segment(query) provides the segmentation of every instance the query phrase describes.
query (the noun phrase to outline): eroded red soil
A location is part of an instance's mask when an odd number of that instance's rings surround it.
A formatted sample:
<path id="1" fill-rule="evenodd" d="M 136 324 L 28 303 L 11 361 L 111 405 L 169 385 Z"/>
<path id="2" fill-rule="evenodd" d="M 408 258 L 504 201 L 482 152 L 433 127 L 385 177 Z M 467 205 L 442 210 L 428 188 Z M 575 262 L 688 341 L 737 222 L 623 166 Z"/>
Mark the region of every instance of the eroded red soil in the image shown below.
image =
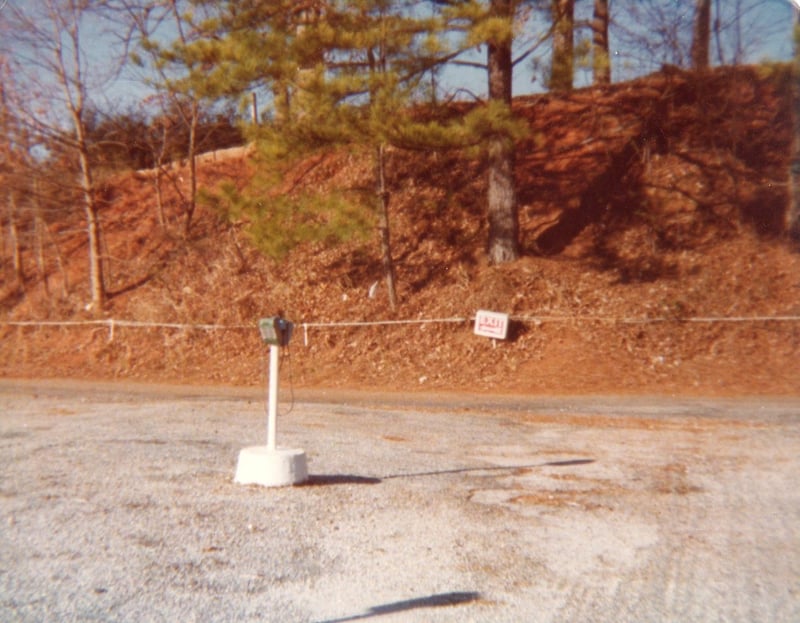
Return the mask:
<path id="1" fill-rule="evenodd" d="M 188 240 L 181 236 L 181 206 L 175 192 L 167 189 L 169 231 L 159 228 L 151 179 L 129 174 L 114 179 L 103 219 L 110 301 L 101 318 L 146 322 L 221 325 L 224 329 L 0 326 L 0 375 L 48 376 L 219 384 L 261 384 L 267 355 L 256 330 L 256 319 L 281 311 L 298 325 L 284 372 L 296 385 L 400 390 L 431 389 L 536 393 L 648 392 L 702 394 L 795 394 L 799 391 L 800 321 L 763 319 L 800 315 L 800 257 L 783 237 L 791 118 L 785 70 L 742 68 L 699 77 L 673 72 L 603 89 L 585 89 L 564 97 L 545 95 L 518 100 L 517 111 L 531 123 L 530 136 L 519 145 L 517 167 L 524 258 L 512 264 L 491 267 L 485 263 L 484 170 L 481 160 L 456 153 L 390 154 L 391 222 L 401 305 L 391 313 L 382 283 L 377 234 L 338 245 L 308 242 L 280 261 L 268 260 L 248 244 L 245 222 L 230 223 L 208 207 L 200 207 Z M 0 294 L 6 320 L 92 320 L 86 310 L 86 252 L 78 212 L 74 220 L 49 225 L 66 263 L 65 273 L 50 259 L 47 284 L 37 275 L 32 248 L 25 256 L 29 276 L 24 297 L 6 283 Z M 319 154 L 292 169 L 281 190 L 292 193 L 370 188 L 372 169 L 368 154 L 352 150 Z M 509 341 L 495 343 L 473 335 L 470 321 L 354 327 L 303 327 L 303 323 L 471 318 L 479 308 L 507 312 L 514 320 Z M 211 190 L 227 180 L 243 188 L 257 166 L 250 157 L 201 164 L 201 183 Z"/>

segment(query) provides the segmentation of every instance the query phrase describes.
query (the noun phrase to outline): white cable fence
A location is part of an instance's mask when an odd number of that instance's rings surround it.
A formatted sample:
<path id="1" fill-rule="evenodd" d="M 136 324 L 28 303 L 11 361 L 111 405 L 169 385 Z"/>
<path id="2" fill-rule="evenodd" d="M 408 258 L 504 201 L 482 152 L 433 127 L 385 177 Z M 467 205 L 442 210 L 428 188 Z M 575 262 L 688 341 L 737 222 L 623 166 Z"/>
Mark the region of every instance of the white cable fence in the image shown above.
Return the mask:
<path id="1" fill-rule="evenodd" d="M 738 324 L 795 323 L 800 322 L 800 315 L 748 316 L 724 317 L 720 316 L 674 317 L 636 317 L 545 315 L 508 315 L 511 321 L 538 326 L 545 323 L 592 323 L 616 325 L 680 324 L 684 323 L 703 324 Z M 34 320 L 0 321 L 0 326 L 41 328 L 46 327 L 76 328 L 83 327 L 106 327 L 109 332 L 109 342 L 113 341 L 116 328 L 184 330 L 191 330 L 211 332 L 222 331 L 257 331 L 257 324 L 224 324 L 149 322 L 119 319 L 97 319 L 80 321 Z M 406 326 L 440 324 L 462 324 L 475 321 L 475 316 L 468 317 L 460 317 L 394 320 L 323 322 L 298 322 L 294 325 L 303 330 L 304 345 L 309 346 L 309 331 L 315 329 Z"/>

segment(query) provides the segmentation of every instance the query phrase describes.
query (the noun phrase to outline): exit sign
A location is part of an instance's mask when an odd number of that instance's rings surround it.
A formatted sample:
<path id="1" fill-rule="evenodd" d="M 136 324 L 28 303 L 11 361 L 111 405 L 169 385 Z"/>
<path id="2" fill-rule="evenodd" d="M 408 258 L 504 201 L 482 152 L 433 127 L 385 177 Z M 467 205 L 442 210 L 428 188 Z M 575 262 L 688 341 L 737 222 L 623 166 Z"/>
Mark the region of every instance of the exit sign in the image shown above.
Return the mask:
<path id="1" fill-rule="evenodd" d="M 506 339 L 508 331 L 509 322 L 509 318 L 508 314 L 483 310 L 477 310 L 475 319 L 474 334 L 495 339 Z"/>

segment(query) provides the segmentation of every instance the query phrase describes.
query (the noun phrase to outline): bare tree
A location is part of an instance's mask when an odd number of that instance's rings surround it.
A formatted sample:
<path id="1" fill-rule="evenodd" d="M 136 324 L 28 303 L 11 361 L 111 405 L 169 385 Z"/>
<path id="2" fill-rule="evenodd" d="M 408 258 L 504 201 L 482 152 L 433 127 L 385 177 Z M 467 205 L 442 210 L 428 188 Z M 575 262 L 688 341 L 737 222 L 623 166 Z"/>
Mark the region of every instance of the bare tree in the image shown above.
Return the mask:
<path id="1" fill-rule="evenodd" d="M 662 0 L 617 0 L 618 14 L 624 15 L 624 19 L 619 18 L 611 25 L 619 46 L 623 50 L 621 71 L 631 67 L 637 75 L 659 69 L 663 64 L 686 66 L 688 57 L 687 52 L 692 25 L 692 10 L 688 2 L 666 2 Z"/>
<path id="2" fill-rule="evenodd" d="M 18 290 L 26 289 L 26 275 L 23 263 L 23 252 L 26 229 L 30 230 L 29 238 L 33 241 L 27 248 L 34 247 L 39 280 L 43 283 L 47 297 L 51 298 L 48 280 L 48 248 L 53 252 L 56 265 L 61 274 L 63 296 L 67 297 L 69 285 L 62 256 L 57 243 L 50 233 L 45 215 L 44 200 L 40 190 L 39 180 L 47 174 L 52 178 L 61 177 L 52 173 L 53 162 L 39 162 L 33 154 L 37 146 L 34 142 L 31 133 L 20 120 L 20 116 L 11 104 L 18 97 L 7 97 L 7 93 L 17 93 L 21 90 L 4 59 L 0 57 L 0 201 L 3 208 L 0 212 L 8 230 L 8 249 L 4 238 L 3 252 L 10 255 L 12 275 L 11 281 Z M 57 207 L 51 212 L 61 212 Z"/>
<path id="3" fill-rule="evenodd" d="M 36 252 L 37 269 L 48 299 L 52 299 L 52 294 L 49 285 L 50 272 L 49 267 L 53 262 L 49 260 L 51 256 L 59 273 L 61 281 L 61 296 L 66 299 L 69 294 L 69 279 L 64 258 L 57 242 L 51 233 L 47 222 L 46 215 L 45 199 L 41 190 L 41 176 L 43 172 L 36 167 L 31 167 L 32 173 L 29 182 L 29 191 L 28 198 L 29 208 L 33 213 L 33 224 L 34 244 Z M 52 254 L 45 254 L 48 247 Z"/>
<path id="4" fill-rule="evenodd" d="M 0 56 L 0 191 L 4 208 L 4 213 L 8 229 L 8 240 L 12 271 L 12 278 L 15 288 L 23 288 L 24 275 L 18 225 L 16 197 L 13 191 L 11 179 L 15 172 L 16 147 L 13 138 L 15 128 L 6 93 L 10 74 L 7 62 Z"/>
<path id="5" fill-rule="evenodd" d="M 617 63 L 621 70 L 629 69 L 635 75 L 657 70 L 664 64 L 686 67 L 707 67 L 712 61 L 711 37 L 713 33 L 713 60 L 715 64 L 737 64 L 761 61 L 765 43 L 786 31 L 786 17 L 790 7 L 788 2 L 782 7 L 778 0 L 690 0 L 677 2 L 673 0 L 614 0 L 616 18 L 610 24 L 615 40 L 615 47 L 623 53 Z"/>
<path id="6" fill-rule="evenodd" d="M 146 137 L 154 155 L 155 173 L 153 177 L 154 189 L 156 193 L 156 204 L 158 220 L 162 231 L 167 232 L 167 223 L 164 206 L 163 191 L 162 183 L 164 176 L 166 159 L 165 159 L 169 138 L 169 130 L 170 124 L 168 118 L 163 116 L 155 119 L 153 125 L 150 136 Z"/>
<path id="7" fill-rule="evenodd" d="M 79 165 L 78 186 L 84 211 L 88 244 L 89 282 L 90 302 L 86 307 L 98 314 L 104 307 L 107 295 L 104 279 L 104 264 L 101 248 L 100 202 L 97 197 L 94 170 L 87 138 L 86 114 L 91 92 L 102 88 L 114 75 L 107 57 L 93 65 L 85 49 L 87 36 L 83 29 L 92 29 L 92 37 L 96 36 L 107 4 L 101 0 L 41 0 L 28 5 L 8 4 L 0 14 L 7 28 L 3 41 L 15 59 L 15 74 L 23 78 L 28 86 L 27 101 L 15 107 L 25 115 L 23 120 L 29 130 L 39 136 L 43 145 L 58 146 L 69 151 Z"/>
<path id="8" fill-rule="evenodd" d="M 178 108 L 184 123 L 189 131 L 189 141 L 186 155 L 190 171 L 190 189 L 185 211 L 184 235 L 188 236 L 196 208 L 197 190 L 197 170 L 196 165 L 197 143 L 197 130 L 199 121 L 200 109 L 199 97 L 190 89 L 176 89 L 174 83 L 170 91 L 176 92 L 177 96 L 182 100 Z M 169 0 L 168 4 L 171 10 L 171 15 L 178 33 L 181 45 L 185 46 L 189 43 L 189 39 L 183 17 L 178 8 L 177 0 Z"/>
<path id="9" fill-rule="evenodd" d="M 188 3 L 184 0 L 119 0 L 119 5 L 127 19 L 130 30 L 138 40 L 140 50 L 147 56 L 149 69 L 159 77 L 154 85 L 165 97 L 160 98 L 164 104 L 164 114 L 175 113 L 180 118 L 176 120 L 185 127 L 189 135 L 185 156 L 189 169 L 189 190 L 183 199 L 184 225 L 184 235 L 188 237 L 196 210 L 198 185 L 197 178 L 196 158 L 198 150 L 198 130 L 201 114 L 201 98 L 192 82 L 183 78 L 195 68 L 190 61 L 187 67 L 187 58 L 178 48 L 184 48 L 193 42 L 200 35 L 188 15 Z M 173 48 L 168 48 L 156 40 L 160 32 L 165 30 L 178 35 Z M 141 65 L 146 61 L 137 52 L 134 56 Z M 157 184 L 162 177 L 159 172 Z M 156 193 L 161 193 L 158 185 Z"/>
<path id="10" fill-rule="evenodd" d="M 715 0 L 712 26 L 715 40 L 717 63 L 722 64 L 741 64 L 747 62 L 757 62 L 763 59 L 753 55 L 758 50 L 760 55 L 765 42 L 785 33 L 787 24 L 787 12 L 791 10 L 787 1 L 783 7 L 773 0 Z"/>

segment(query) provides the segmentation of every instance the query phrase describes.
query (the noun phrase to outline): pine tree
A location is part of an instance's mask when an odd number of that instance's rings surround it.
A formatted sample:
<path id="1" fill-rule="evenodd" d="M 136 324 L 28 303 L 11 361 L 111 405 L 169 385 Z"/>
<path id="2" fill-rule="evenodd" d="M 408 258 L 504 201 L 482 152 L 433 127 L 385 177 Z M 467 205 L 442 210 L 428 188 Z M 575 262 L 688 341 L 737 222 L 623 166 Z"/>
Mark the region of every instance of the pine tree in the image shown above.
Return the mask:
<path id="1" fill-rule="evenodd" d="M 498 264 L 519 256 L 517 205 L 513 177 L 515 140 L 522 134 L 511 113 L 512 46 L 520 0 L 437 0 L 433 3 L 414 0 L 309 1 L 305 2 L 230 2 L 218 8 L 214 18 L 204 23 L 210 35 L 186 51 L 190 58 L 203 60 L 204 70 L 193 77 L 207 92 L 237 94 L 256 88 L 272 93 L 270 122 L 258 128 L 256 135 L 271 153 L 290 158 L 313 148 L 339 143 L 368 146 L 374 158 L 374 198 L 381 243 L 381 258 L 392 307 L 396 302 L 390 231 L 390 148 L 436 149 L 479 146 L 488 157 L 488 181 L 489 259 Z M 461 119 L 442 122 L 421 120 L 409 113 L 414 105 L 424 103 L 430 108 L 432 100 L 423 98 L 430 74 L 442 64 L 477 46 L 486 46 L 490 99 L 475 106 Z"/>
<path id="2" fill-rule="evenodd" d="M 204 41 L 187 49 L 187 54 L 203 58 L 213 69 L 193 77 L 215 93 L 241 93 L 256 86 L 272 93 L 271 123 L 259 129 L 256 136 L 271 149 L 290 158 L 319 147 L 350 144 L 369 147 L 374 159 L 373 195 L 381 248 L 381 260 L 391 308 L 398 306 L 390 232 L 390 179 L 389 146 L 421 147 L 448 143 L 440 126 L 417 121 L 409 114 L 412 104 L 422 102 L 426 74 L 445 57 L 445 45 L 435 36 L 442 21 L 426 9 L 424 2 L 408 0 L 359 0 L 318 2 L 228 3 L 206 27 L 215 31 L 215 42 Z"/>
<path id="3" fill-rule="evenodd" d="M 482 65 L 474 61 L 456 61 L 471 66 L 483 67 L 487 71 L 488 100 L 471 111 L 471 118 L 465 120 L 464 131 L 472 142 L 481 146 L 487 158 L 487 217 L 489 228 L 487 248 L 490 263 L 499 264 L 516 260 L 520 254 L 517 196 L 514 177 L 515 141 L 525 133 L 522 125 L 516 123 L 512 111 L 512 87 L 514 67 L 531 53 L 532 49 L 523 52 L 517 59 L 513 58 L 515 35 L 521 23 L 520 14 L 525 3 L 518 0 L 492 0 L 481 2 L 477 0 L 452 1 L 442 0 L 447 6 L 444 14 L 449 23 L 461 25 L 465 36 L 458 44 L 461 50 L 468 50 L 477 46 L 486 48 L 486 64 Z"/>
<path id="4" fill-rule="evenodd" d="M 357 2 L 334 3 L 326 9 L 323 20 L 313 20 L 298 33 L 299 45 L 305 50 L 320 50 L 316 57 L 329 59 L 328 63 L 318 63 L 312 68 L 302 68 L 303 80 L 297 83 L 302 95 L 293 118 L 301 134 L 314 141 L 355 142 L 370 146 L 374 160 L 374 188 L 376 197 L 382 266 L 391 308 L 397 307 L 396 281 L 390 234 L 390 193 L 388 188 L 387 147 L 407 134 L 403 119 L 419 88 L 429 56 L 424 46 L 429 43 L 432 21 L 412 15 L 413 3 L 401 3 L 382 0 L 361 0 Z"/>

